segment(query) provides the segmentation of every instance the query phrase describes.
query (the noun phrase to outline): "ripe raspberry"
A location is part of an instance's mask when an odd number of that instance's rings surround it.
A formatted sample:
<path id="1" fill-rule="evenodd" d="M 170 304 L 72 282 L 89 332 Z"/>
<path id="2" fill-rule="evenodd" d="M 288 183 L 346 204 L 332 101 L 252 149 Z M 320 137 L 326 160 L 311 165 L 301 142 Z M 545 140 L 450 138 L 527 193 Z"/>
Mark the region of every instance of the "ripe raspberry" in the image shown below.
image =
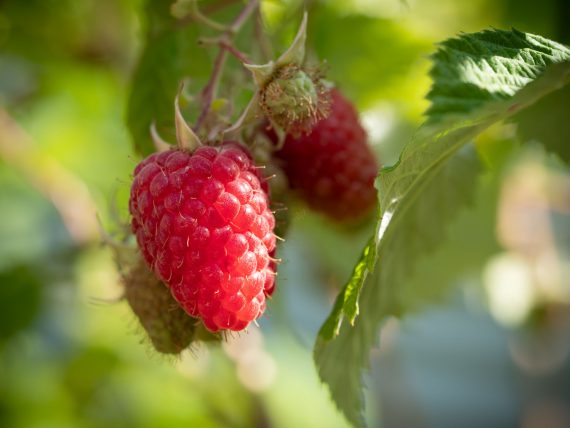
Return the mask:
<path id="1" fill-rule="evenodd" d="M 310 207 L 339 221 L 359 218 L 366 214 L 375 206 L 376 198 L 374 182 L 378 169 L 377 161 L 366 141 L 367 136 L 358 119 L 358 115 L 353 105 L 341 95 L 339 91 L 332 89 L 331 94 L 331 111 L 328 117 L 318 122 L 310 133 L 295 137 L 287 134 L 283 147 L 274 154 L 279 159 L 293 189 L 297 190 Z M 275 134 L 270 131 L 270 137 L 276 140 Z"/>
<path id="2" fill-rule="evenodd" d="M 136 167 L 129 206 L 132 217 L 132 228 L 146 262 L 170 288 L 174 297 L 191 316 L 200 318 L 210 331 L 225 329 L 240 331 L 264 313 L 266 293 L 274 287 L 274 272 L 269 254 L 275 249 L 274 217 L 268 206 L 267 186 L 263 184 L 247 150 L 236 143 L 227 142 L 218 147 L 201 146 L 192 153 L 181 150 L 171 150 L 149 156 Z"/>

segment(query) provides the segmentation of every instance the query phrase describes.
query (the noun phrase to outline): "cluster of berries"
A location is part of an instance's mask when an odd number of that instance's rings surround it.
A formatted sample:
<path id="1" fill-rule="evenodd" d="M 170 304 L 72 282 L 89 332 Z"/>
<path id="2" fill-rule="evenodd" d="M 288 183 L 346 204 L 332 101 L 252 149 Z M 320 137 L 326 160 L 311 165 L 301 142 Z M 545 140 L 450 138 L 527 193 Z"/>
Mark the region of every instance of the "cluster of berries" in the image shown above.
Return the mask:
<path id="1" fill-rule="evenodd" d="M 136 166 L 130 195 L 129 208 L 132 217 L 131 226 L 146 265 L 160 281 L 167 285 L 174 300 L 191 317 L 200 319 L 208 331 L 215 332 L 224 330 L 241 331 L 264 313 L 267 299 L 274 291 L 276 270 L 275 247 L 275 218 L 270 206 L 270 194 L 267 181 L 261 174 L 248 149 L 237 142 L 226 141 L 219 144 L 201 146 L 192 151 L 176 148 L 152 154 Z M 280 144 L 271 128 L 264 132 L 274 143 L 273 158 L 283 170 L 291 188 L 312 208 L 336 220 L 343 221 L 361 217 L 370 211 L 375 204 L 374 180 L 377 170 L 375 158 L 366 142 L 366 135 L 359 123 L 356 109 L 334 88 L 328 95 L 330 102 L 328 116 L 317 121 L 310 131 L 296 135 L 288 134 Z"/>

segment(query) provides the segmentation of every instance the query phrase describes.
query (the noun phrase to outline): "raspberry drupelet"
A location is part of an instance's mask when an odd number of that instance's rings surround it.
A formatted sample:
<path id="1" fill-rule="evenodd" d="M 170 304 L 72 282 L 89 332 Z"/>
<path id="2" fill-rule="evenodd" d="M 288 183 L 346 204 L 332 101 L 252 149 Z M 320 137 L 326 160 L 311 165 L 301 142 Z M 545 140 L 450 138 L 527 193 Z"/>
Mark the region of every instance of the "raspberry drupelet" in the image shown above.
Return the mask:
<path id="1" fill-rule="evenodd" d="M 269 207 L 267 186 L 257 170 L 247 149 L 235 142 L 225 142 L 218 146 L 202 146 L 192 152 L 176 149 L 150 155 L 135 168 L 129 204 L 132 221 L 131 226 L 146 263 L 170 289 L 174 297 L 190 316 L 200 318 L 210 331 L 228 330 L 241 331 L 264 313 L 266 296 L 272 293 L 274 286 L 275 266 L 270 255 L 275 250 L 274 216 Z"/>

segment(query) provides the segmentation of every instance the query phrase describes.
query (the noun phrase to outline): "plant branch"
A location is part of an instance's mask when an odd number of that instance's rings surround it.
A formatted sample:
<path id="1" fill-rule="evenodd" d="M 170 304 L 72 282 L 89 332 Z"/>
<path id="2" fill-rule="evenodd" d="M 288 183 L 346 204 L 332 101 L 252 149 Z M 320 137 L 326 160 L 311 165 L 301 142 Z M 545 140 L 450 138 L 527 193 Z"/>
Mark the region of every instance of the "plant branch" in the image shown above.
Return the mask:
<path id="1" fill-rule="evenodd" d="M 221 46 L 214 63 L 214 67 L 212 73 L 208 82 L 204 88 L 201 95 L 202 101 L 202 109 L 196 123 L 194 130 L 197 133 L 205 120 L 210 110 L 212 102 L 215 96 L 224 65 L 227 58 L 228 51 Z"/>
<path id="2" fill-rule="evenodd" d="M 191 6 L 189 12 L 191 18 L 196 22 L 201 23 L 215 30 L 220 31 L 228 31 L 229 29 L 228 27 L 213 20 L 202 14 L 199 9 L 196 0 L 190 2 Z"/>
<path id="3" fill-rule="evenodd" d="M 218 37 L 214 38 L 200 38 L 199 43 L 206 45 L 208 44 L 213 45 L 217 45 L 226 50 L 232 55 L 236 58 L 242 63 L 247 64 L 252 63 L 249 59 L 246 54 L 237 49 L 234 44 L 225 37 Z"/>
<path id="4" fill-rule="evenodd" d="M 202 91 L 201 95 L 202 103 L 202 109 L 195 126 L 193 130 L 197 133 L 207 117 L 210 111 L 212 102 L 215 97 L 224 66 L 227 58 L 228 52 L 234 54 L 243 55 L 238 50 L 234 48 L 231 42 L 231 38 L 238 33 L 242 26 L 250 16 L 259 6 L 259 0 L 250 0 L 222 35 L 219 39 L 220 48 L 214 63 L 213 71 L 208 82 Z"/>
<path id="5" fill-rule="evenodd" d="M 238 49 L 231 43 L 225 42 L 227 41 L 222 40 L 221 42 L 220 40 L 220 46 L 226 50 L 236 58 L 243 64 L 247 64 L 251 63 L 251 62 L 247 56 L 247 55 L 242 52 Z"/>
<path id="6" fill-rule="evenodd" d="M 206 5 L 201 9 L 201 14 L 207 16 L 234 4 L 241 0 L 220 0 L 218 2 Z M 195 21 L 194 17 L 190 14 L 187 14 L 184 18 L 180 19 L 180 24 L 185 25 Z"/>
<path id="7" fill-rule="evenodd" d="M 229 28 L 230 34 L 236 34 L 255 9 L 259 7 L 259 0 L 251 0 L 244 8 L 232 23 Z"/>

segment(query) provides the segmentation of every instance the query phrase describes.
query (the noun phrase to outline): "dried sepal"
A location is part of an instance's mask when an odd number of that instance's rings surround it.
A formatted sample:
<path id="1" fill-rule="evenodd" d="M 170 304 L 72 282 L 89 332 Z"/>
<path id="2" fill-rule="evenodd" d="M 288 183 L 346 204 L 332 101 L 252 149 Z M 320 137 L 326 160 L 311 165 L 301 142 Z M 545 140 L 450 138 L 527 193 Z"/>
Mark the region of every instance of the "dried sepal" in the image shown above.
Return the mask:
<path id="1" fill-rule="evenodd" d="M 163 152 L 171 149 L 173 145 L 171 145 L 163 139 L 162 138 L 157 131 L 155 122 L 152 122 L 150 129 L 151 138 L 157 152 Z"/>
<path id="2" fill-rule="evenodd" d="M 262 112 L 260 108 L 259 97 L 259 93 L 260 92 L 256 91 L 253 96 L 249 103 L 238 119 L 233 125 L 229 127 L 224 130 L 221 136 L 222 139 L 236 139 L 237 135 L 242 128 L 250 124 L 259 118 Z"/>

